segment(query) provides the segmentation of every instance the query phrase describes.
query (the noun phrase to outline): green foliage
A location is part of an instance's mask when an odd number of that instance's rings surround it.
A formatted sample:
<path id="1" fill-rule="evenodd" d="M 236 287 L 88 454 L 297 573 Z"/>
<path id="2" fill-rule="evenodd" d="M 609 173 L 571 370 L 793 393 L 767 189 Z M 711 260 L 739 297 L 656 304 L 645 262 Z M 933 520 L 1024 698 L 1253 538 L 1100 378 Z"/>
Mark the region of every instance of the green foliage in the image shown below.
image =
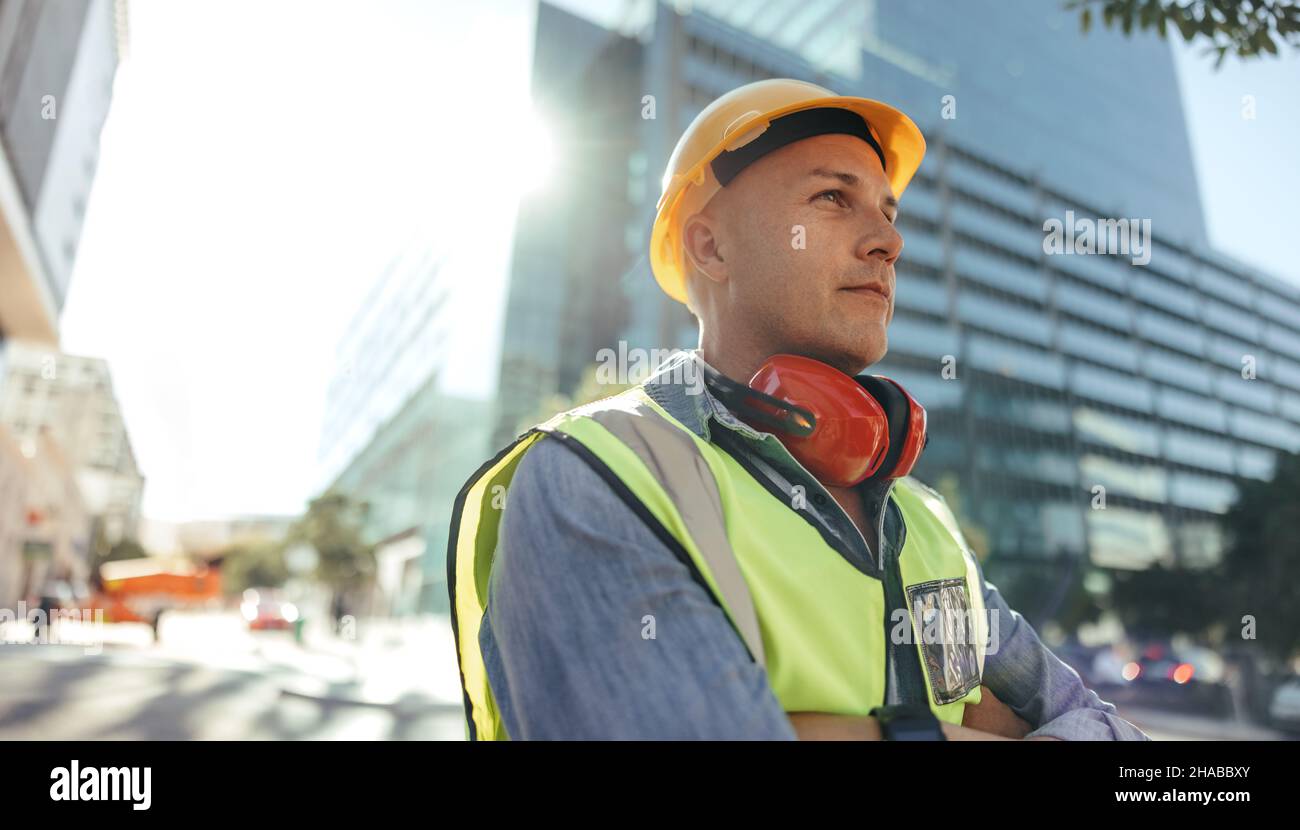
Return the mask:
<path id="1" fill-rule="evenodd" d="M 1221 561 L 1213 567 L 1200 570 L 1155 568 L 1135 573 L 1117 573 L 1113 598 L 1126 628 L 1145 636 L 1167 636 L 1184 631 L 1213 643 L 1240 641 L 1246 615 L 1254 618 L 1256 643 L 1265 653 L 1283 662 L 1300 653 L 1300 603 L 1296 602 L 1295 586 L 1300 582 L 1300 454 L 1279 454 L 1273 481 L 1243 481 L 1237 501 L 1222 520 L 1229 541 Z"/>
<path id="2" fill-rule="evenodd" d="M 368 508 L 368 504 L 356 502 L 347 495 L 335 492 L 328 492 L 310 502 L 307 512 L 290 528 L 285 541 L 285 549 L 299 543 L 305 543 L 314 548 L 319 557 L 315 575 L 318 581 L 338 591 L 367 583 L 376 570 L 374 548 L 363 540 L 363 528 Z"/>
<path id="3" fill-rule="evenodd" d="M 279 542 L 259 542 L 234 545 L 222 552 L 222 583 L 224 592 L 231 595 L 239 594 L 248 588 L 275 588 L 283 586 L 289 575 L 284 559 L 284 545 Z"/>
<path id="4" fill-rule="evenodd" d="M 1256 617 L 1258 642 L 1269 653 L 1281 660 L 1289 659 L 1300 652 L 1300 604 L 1296 600 L 1296 585 L 1300 583 L 1300 454 L 1279 454 L 1272 482 L 1250 481 L 1243 483 L 1239 499 L 1224 519 L 1225 528 L 1231 541 L 1221 566 L 1214 575 L 1213 591 L 1222 601 L 1221 621 L 1229 636 L 1240 637 L 1241 619 L 1245 614 Z"/>
<path id="5" fill-rule="evenodd" d="M 1300 5 L 1294 0 L 1145 0 L 1066 0 L 1065 9 L 1080 11 L 1080 29 L 1087 34 L 1096 18 L 1093 10 L 1099 10 L 1102 24 L 1109 29 L 1118 26 L 1127 37 L 1135 27 L 1145 31 L 1153 28 L 1163 39 L 1171 28 L 1176 29 L 1187 43 L 1197 39 L 1209 42 L 1204 55 L 1217 55 L 1215 69 L 1219 68 L 1228 54 L 1246 59 L 1279 54 L 1278 44 L 1300 48 Z"/>
<path id="6" fill-rule="evenodd" d="M 123 539 L 110 547 L 107 554 L 102 561 L 106 562 L 148 557 L 148 553 L 137 541 L 130 539 Z"/>

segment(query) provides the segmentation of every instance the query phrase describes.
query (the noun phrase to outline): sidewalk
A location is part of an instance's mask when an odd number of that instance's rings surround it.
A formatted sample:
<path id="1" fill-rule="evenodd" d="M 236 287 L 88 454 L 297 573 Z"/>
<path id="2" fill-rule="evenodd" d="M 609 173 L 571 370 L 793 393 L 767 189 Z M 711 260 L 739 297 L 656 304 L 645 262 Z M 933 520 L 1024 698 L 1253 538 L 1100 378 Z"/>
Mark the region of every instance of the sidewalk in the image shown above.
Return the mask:
<path id="1" fill-rule="evenodd" d="M 398 708 L 408 715 L 420 712 L 459 713 L 463 705 L 452 635 L 447 617 L 428 616 L 392 619 L 360 619 L 355 622 L 352 638 L 340 637 L 330 631 L 328 621 L 321 620 L 304 627 L 301 648 L 291 641 L 259 643 L 263 657 L 279 662 L 311 663 L 304 666 L 304 674 L 285 683 L 285 693 L 335 703 Z"/>

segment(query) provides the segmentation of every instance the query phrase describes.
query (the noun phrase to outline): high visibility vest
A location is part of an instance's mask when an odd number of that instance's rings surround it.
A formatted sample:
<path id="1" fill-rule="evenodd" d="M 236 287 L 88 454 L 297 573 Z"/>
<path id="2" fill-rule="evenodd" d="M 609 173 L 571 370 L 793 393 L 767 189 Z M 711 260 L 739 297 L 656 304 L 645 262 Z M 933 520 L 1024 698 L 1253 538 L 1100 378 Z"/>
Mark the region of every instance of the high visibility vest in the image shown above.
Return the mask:
<path id="1" fill-rule="evenodd" d="M 685 562 L 722 608 L 753 659 L 764 666 L 770 686 L 784 710 L 864 715 L 885 702 L 887 635 L 915 648 L 924 672 L 929 705 L 939 719 L 960 725 L 965 705 L 979 703 L 988 628 L 976 564 L 948 507 L 937 493 L 910 477 L 899 479 L 890 494 L 901 513 L 907 531 L 897 561 L 909 612 L 890 615 L 882 581 L 855 568 L 791 505 L 773 495 L 726 451 L 702 439 L 670 415 L 640 387 L 561 414 L 527 432 L 482 467 L 466 483 L 454 505 L 447 561 L 451 610 L 470 739 L 508 739 L 487 678 L 478 636 L 486 605 L 500 523 L 513 473 L 528 449 L 544 438 L 564 441 L 574 448 Z"/>

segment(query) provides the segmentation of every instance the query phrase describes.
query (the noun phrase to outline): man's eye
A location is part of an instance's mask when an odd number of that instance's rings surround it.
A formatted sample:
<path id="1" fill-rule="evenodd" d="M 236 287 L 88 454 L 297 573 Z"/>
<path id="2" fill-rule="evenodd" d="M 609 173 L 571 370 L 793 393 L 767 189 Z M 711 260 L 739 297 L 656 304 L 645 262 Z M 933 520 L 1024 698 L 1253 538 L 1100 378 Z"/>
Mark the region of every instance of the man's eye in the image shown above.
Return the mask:
<path id="1" fill-rule="evenodd" d="M 831 197 L 830 200 L 838 204 L 848 204 L 844 198 L 841 190 L 828 190 L 817 194 L 814 198 L 814 200 L 821 199 L 828 196 Z"/>

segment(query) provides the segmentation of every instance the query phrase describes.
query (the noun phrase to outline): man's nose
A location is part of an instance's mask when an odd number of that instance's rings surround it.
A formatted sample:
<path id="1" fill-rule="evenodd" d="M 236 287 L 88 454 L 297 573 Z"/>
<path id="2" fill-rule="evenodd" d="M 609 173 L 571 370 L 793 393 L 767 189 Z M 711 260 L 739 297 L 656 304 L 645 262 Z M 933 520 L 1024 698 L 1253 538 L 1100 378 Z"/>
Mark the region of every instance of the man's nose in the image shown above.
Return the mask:
<path id="1" fill-rule="evenodd" d="M 896 226 L 882 216 L 873 220 L 858 245 L 857 257 L 864 259 L 878 259 L 889 265 L 893 265 L 901 253 L 903 245 L 903 239 Z"/>

